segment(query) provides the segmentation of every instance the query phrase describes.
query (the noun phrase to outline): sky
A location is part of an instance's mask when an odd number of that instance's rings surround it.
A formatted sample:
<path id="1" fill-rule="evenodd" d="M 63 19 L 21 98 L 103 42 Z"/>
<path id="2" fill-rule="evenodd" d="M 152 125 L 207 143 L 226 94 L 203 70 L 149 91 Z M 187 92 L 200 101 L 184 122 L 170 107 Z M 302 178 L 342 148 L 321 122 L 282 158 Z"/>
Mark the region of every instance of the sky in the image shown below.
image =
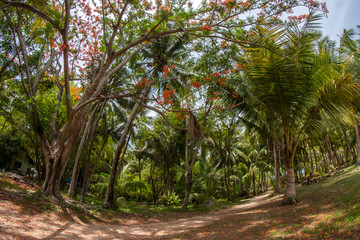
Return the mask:
<path id="1" fill-rule="evenodd" d="M 330 36 L 330 40 L 335 40 L 339 44 L 339 37 L 343 32 L 343 28 L 349 29 L 351 28 L 356 29 L 356 25 L 360 25 L 360 0 L 317 0 L 320 2 L 326 2 L 329 13 L 323 17 L 322 22 L 322 30 L 324 34 Z M 308 13 L 308 9 L 302 8 L 298 8 L 293 12 L 300 15 Z M 201 5 L 201 0 L 193 0 L 194 4 L 198 4 Z"/>
<path id="2" fill-rule="evenodd" d="M 323 31 L 325 35 L 329 35 L 332 40 L 339 42 L 339 37 L 342 33 L 344 28 L 348 29 L 351 28 L 356 29 L 356 25 L 360 25 L 360 0 L 325 0 L 329 12 L 326 17 L 324 17 L 322 21 Z"/>

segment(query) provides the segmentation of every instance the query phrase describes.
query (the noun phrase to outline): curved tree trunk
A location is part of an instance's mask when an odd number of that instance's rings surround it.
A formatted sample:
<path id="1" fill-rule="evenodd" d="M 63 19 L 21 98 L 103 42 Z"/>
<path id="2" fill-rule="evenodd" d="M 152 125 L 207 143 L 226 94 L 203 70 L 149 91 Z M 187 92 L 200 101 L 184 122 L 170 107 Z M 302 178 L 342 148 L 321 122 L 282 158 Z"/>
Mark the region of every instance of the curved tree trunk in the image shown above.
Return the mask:
<path id="1" fill-rule="evenodd" d="M 131 127 L 133 120 L 134 119 L 137 112 L 137 110 L 140 104 L 136 103 L 133 108 L 125 126 L 117 147 L 113 160 L 110 175 L 109 184 L 107 190 L 106 196 L 103 204 L 104 206 L 109 207 L 113 205 L 114 191 L 114 187 L 116 176 L 117 170 L 118 168 L 120 155 L 122 151 L 123 147 L 125 143 L 126 137 Z"/>

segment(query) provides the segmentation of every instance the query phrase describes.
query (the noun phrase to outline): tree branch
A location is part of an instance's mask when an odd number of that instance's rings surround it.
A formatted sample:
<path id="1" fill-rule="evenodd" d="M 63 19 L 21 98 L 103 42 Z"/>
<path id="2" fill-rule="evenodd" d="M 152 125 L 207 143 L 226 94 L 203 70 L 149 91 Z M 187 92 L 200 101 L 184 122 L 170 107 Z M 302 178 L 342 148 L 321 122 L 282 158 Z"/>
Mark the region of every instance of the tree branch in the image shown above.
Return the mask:
<path id="1" fill-rule="evenodd" d="M 45 20 L 52 24 L 60 33 L 62 36 L 64 33 L 64 29 L 63 29 L 49 16 L 47 14 L 36 8 L 35 7 L 25 3 L 19 2 L 10 1 L 4 0 L 0 0 L 0 1 L 5 3 L 5 5 L 0 6 L 0 10 L 2 10 L 9 7 L 14 7 L 23 8 L 28 10 L 34 13 Z"/>
<path id="2" fill-rule="evenodd" d="M 180 130 L 188 130 L 185 128 L 181 128 L 177 127 L 170 123 L 170 122 L 167 117 L 165 113 L 156 108 L 145 104 L 138 100 L 135 101 L 137 102 L 144 107 L 154 111 L 160 114 L 166 122 L 167 123 L 172 127 L 175 129 Z"/>

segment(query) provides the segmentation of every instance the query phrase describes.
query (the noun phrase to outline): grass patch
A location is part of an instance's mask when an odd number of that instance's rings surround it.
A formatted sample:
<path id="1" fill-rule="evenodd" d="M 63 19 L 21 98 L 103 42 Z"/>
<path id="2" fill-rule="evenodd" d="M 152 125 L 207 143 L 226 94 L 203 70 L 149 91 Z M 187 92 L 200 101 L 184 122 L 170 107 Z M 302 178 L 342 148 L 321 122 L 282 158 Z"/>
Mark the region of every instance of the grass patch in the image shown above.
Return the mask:
<path id="1" fill-rule="evenodd" d="M 25 192 L 27 191 L 22 188 L 17 184 L 11 182 L 5 179 L 1 179 L 0 177 L 0 189 L 3 190 L 7 189 L 9 190 L 13 190 L 18 191 Z"/>
<path id="2" fill-rule="evenodd" d="M 277 229 L 268 232 L 271 239 L 276 239 L 286 237 L 297 238 L 324 239 L 358 239 L 360 223 L 360 169 L 353 166 L 351 166 L 344 169 L 344 171 L 333 176 L 325 179 L 319 183 L 300 187 L 297 190 L 298 196 L 301 201 L 299 204 L 282 209 L 281 212 L 272 214 L 268 220 L 273 221 L 286 219 L 286 221 L 277 225 Z"/>
<path id="3" fill-rule="evenodd" d="M 167 212 L 184 212 L 182 205 L 172 206 L 158 206 L 151 204 L 140 204 L 137 202 L 128 201 L 118 206 L 116 210 L 121 212 L 130 213 L 149 215 L 159 214 Z M 241 203 L 244 199 L 237 199 L 239 200 L 232 201 L 221 200 L 212 205 L 200 204 L 189 204 L 186 212 L 194 213 L 207 212 L 211 211 L 230 207 Z"/>

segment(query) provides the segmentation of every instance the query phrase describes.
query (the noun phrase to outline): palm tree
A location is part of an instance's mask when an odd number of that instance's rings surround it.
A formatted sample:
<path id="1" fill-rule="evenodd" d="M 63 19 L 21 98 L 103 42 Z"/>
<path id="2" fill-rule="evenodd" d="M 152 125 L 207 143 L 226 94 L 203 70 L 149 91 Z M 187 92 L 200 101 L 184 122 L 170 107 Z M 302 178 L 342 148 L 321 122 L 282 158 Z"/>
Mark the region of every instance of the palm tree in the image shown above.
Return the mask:
<path id="1" fill-rule="evenodd" d="M 170 62 L 172 58 L 178 58 L 184 47 L 182 38 L 163 37 L 156 40 L 155 44 L 150 45 L 149 49 L 144 49 L 142 53 L 144 61 L 150 61 L 148 70 L 146 74 L 149 79 L 154 82 L 157 82 L 161 76 L 160 75 L 166 65 Z M 137 100 L 130 113 L 126 123 L 113 158 L 112 166 L 110 174 L 110 180 L 109 185 L 106 196 L 104 202 L 104 206 L 111 206 L 113 203 L 114 185 L 116 176 L 116 172 L 118 168 L 121 153 L 125 151 L 124 148 L 126 136 L 132 127 L 135 118 L 139 110 L 138 110 L 141 104 L 151 91 L 152 86 L 149 84 L 145 84 L 140 92 L 139 100 Z M 159 88 L 164 88 L 164 84 L 160 81 Z"/>
<path id="2" fill-rule="evenodd" d="M 306 23 L 301 27 L 290 25 L 283 29 L 268 29 L 264 41 L 268 48 L 247 48 L 247 66 L 248 72 L 246 82 L 249 91 L 257 100 L 257 109 L 267 114 L 271 113 L 283 136 L 285 148 L 283 154 L 287 170 L 287 188 L 283 199 L 284 203 L 296 203 L 296 197 L 294 167 L 294 161 L 297 156 L 297 150 L 302 138 L 305 133 L 310 134 L 315 131 L 321 129 L 321 119 L 325 117 L 335 119 L 345 113 L 356 93 L 355 84 L 349 76 L 340 71 L 326 58 L 320 54 L 315 54 L 314 42 L 320 35 L 315 31 L 316 27 L 315 21 L 319 19 L 319 16 L 311 14 Z"/>

